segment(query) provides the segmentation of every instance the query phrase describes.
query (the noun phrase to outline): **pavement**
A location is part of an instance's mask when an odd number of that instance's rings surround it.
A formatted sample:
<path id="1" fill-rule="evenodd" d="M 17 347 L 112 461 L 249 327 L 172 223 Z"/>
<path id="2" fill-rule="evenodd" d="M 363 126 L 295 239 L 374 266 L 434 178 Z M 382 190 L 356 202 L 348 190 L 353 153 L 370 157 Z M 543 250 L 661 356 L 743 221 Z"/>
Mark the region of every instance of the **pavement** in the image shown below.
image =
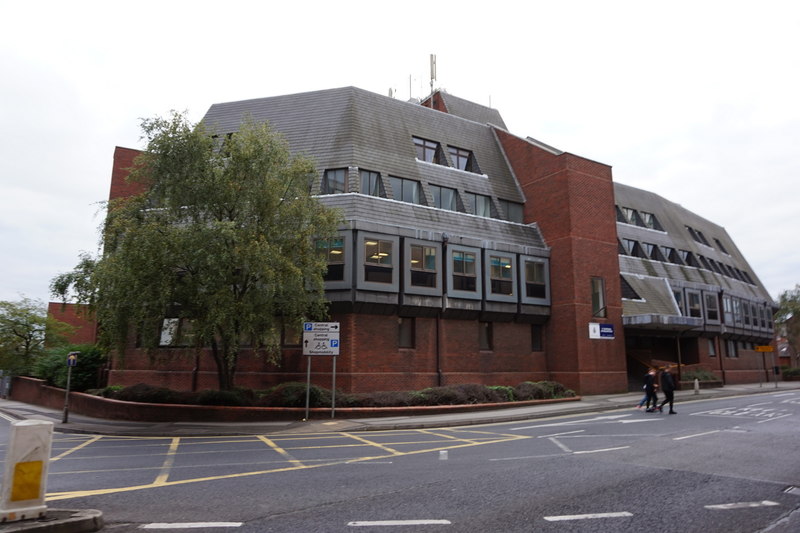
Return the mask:
<path id="1" fill-rule="evenodd" d="M 241 423 L 137 422 L 101 419 L 69 413 L 68 422 L 62 422 L 63 411 L 0 398 L 0 415 L 9 420 L 35 419 L 53 421 L 55 432 L 74 434 L 141 436 L 199 436 L 326 433 L 344 431 L 373 431 L 463 426 L 527 420 L 549 417 L 635 408 L 643 394 L 639 392 L 618 394 L 583 396 L 576 400 L 519 407 L 430 415 L 398 416 L 346 419 L 336 418 L 335 409 L 330 419 L 323 418 L 306 421 L 288 421 Z M 23 531 L 58 533 L 78 533 L 98 531 L 103 527 L 102 512 L 94 510 L 49 509 L 43 519 L 0 523 L 0 533 Z M 800 391 L 800 381 L 731 385 L 715 388 L 675 391 L 675 410 L 680 414 L 680 403 L 746 395 L 793 391 Z"/>

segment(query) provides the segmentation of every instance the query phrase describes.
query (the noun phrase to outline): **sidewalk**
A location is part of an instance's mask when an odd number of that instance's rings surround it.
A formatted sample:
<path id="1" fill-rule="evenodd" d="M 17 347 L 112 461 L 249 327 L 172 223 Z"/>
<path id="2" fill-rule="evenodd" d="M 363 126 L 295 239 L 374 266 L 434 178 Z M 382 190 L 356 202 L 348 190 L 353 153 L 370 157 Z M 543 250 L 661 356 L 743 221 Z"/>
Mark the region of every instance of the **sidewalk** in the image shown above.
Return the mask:
<path id="1" fill-rule="evenodd" d="M 462 426 L 534 419 L 555 416 L 626 409 L 633 410 L 642 397 L 642 392 L 624 394 L 585 396 L 577 400 L 514 408 L 432 415 L 351 419 L 317 419 L 308 421 L 243 423 L 153 423 L 119 421 L 87 417 L 70 413 L 66 424 L 62 422 L 64 412 L 24 403 L 0 399 L 0 415 L 9 420 L 32 419 L 54 421 L 56 433 L 79 434 L 164 437 L 270 434 L 295 434 L 326 433 L 342 431 L 372 431 Z M 102 512 L 94 510 L 48 509 L 45 519 L 0 523 L 0 533 L 18 532 L 83 533 L 98 531 L 103 527 Z M 734 385 L 711 389 L 676 391 L 675 396 L 676 411 L 680 411 L 680 405 L 685 402 L 754 394 L 763 394 L 800 391 L 800 381 L 756 384 Z"/>
<path id="2" fill-rule="evenodd" d="M 642 396 L 640 392 L 609 395 L 583 396 L 579 400 L 503 409 L 430 415 L 402 416 L 346 419 L 337 417 L 329 419 L 320 418 L 307 421 L 284 421 L 247 423 L 147 422 L 134 422 L 93 418 L 70 413 L 67 423 L 62 423 L 63 411 L 7 400 L 0 400 L 0 414 L 9 419 L 29 419 L 48 420 L 54 422 L 56 432 L 102 435 L 143 436 L 162 437 L 269 434 L 320 433 L 343 431 L 368 431 L 446 427 L 525 420 L 561 415 L 635 408 Z M 709 389 L 675 391 L 676 411 L 683 402 L 752 394 L 771 393 L 783 391 L 800 391 L 800 381 L 774 383 L 731 385 Z"/>

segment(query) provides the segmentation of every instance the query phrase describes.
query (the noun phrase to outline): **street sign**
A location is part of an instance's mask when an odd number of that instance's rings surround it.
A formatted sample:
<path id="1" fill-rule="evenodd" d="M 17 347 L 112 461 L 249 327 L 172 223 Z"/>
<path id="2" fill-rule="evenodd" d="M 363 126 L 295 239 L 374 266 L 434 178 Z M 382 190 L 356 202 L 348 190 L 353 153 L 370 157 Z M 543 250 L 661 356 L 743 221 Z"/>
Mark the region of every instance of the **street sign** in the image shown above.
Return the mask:
<path id="1" fill-rule="evenodd" d="M 614 325 L 612 324 L 589 323 L 589 339 L 615 339 L 615 334 Z"/>
<path id="2" fill-rule="evenodd" d="M 773 346 L 769 345 L 756 345 L 755 347 L 755 351 L 758 352 L 773 352 Z"/>
<path id="3" fill-rule="evenodd" d="M 305 322 L 303 330 L 303 355 L 311 356 L 315 355 L 334 356 L 339 355 L 339 331 L 340 327 L 338 322 Z"/>
<path id="4" fill-rule="evenodd" d="M 67 366 L 69 367 L 73 367 L 77 366 L 78 354 L 78 352 L 72 352 L 68 354 L 67 361 Z"/>

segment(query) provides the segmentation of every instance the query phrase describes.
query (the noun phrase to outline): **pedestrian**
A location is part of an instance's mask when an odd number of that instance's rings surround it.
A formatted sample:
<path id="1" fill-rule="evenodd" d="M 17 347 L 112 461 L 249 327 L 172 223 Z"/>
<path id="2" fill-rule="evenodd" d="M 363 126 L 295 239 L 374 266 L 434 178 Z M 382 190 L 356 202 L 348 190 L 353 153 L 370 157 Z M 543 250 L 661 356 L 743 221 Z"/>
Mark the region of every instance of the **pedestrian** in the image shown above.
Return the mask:
<path id="1" fill-rule="evenodd" d="M 664 393 L 665 399 L 658 408 L 659 412 L 663 412 L 663 406 L 669 402 L 669 414 L 677 414 L 673 409 L 674 399 L 675 381 L 670 371 L 671 369 L 671 365 L 667 365 L 661 375 L 661 389 Z"/>
<path id="2" fill-rule="evenodd" d="M 658 401 L 656 390 L 657 386 L 656 379 L 656 370 L 652 367 L 645 376 L 644 381 L 645 396 L 641 401 L 646 403 L 646 412 L 654 412 L 657 407 Z"/>

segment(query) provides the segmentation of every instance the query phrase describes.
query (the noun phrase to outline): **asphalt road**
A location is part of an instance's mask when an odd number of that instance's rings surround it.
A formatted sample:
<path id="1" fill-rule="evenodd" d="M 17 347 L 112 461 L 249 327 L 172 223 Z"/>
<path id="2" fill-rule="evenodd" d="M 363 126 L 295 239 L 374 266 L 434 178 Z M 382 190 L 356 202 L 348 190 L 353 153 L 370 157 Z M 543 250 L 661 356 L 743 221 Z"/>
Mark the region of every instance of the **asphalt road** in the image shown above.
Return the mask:
<path id="1" fill-rule="evenodd" d="M 598 532 L 650 531 L 665 532 L 789 532 L 800 523 L 800 435 L 800 390 L 676 404 L 677 415 L 646 413 L 634 409 L 480 426 L 395 431 L 205 437 L 123 437 L 55 434 L 48 482 L 48 506 L 102 509 L 107 531 L 186 529 L 201 532 L 337 532 L 433 531 L 470 532 L 563 531 Z M 0 435 L 5 443 L 8 423 L 3 420 Z"/>

